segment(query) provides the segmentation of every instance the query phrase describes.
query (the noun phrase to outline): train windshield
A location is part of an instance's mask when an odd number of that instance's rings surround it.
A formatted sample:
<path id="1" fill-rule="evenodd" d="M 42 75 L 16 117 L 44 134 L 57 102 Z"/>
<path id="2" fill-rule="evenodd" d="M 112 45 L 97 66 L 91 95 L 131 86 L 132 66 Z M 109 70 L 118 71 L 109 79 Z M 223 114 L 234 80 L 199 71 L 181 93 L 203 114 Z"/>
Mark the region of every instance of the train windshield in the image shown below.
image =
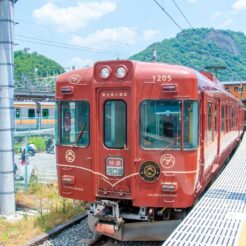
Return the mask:
<path id="1" fill-rule="evenodd" d="M 147 148 L 164 149 L 162 148 L 181 149 L 181 120 L 182 102 L 177 100 L 147 100 L 141 103 L 141 130 L 140 134 L 141 142 L 142 147 Z"/>
<path id="2" fill-rule="evenodd" d="M 87 146 L 89 143 L 89 106 L 88 102 L 83 101 L 80 101 L 76 102 L 61 102 L 60 105 L 60 123 L 61 121 L 60 130 L 60 144 L 66 145 L 70 145 L 75 144 L 81 146 Z"/>

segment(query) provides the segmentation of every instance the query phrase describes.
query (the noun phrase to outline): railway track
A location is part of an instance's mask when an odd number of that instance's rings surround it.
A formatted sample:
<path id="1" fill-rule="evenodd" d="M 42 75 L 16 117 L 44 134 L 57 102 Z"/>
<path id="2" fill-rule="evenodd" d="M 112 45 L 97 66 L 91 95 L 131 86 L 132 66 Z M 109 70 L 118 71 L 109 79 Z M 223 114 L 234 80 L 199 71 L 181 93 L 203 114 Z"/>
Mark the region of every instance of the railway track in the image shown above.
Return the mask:
<path id="1" fill-rule="evenodd" d="M 89 230 L 87 223 L 87 215 L 83 214 L 75 219 L 68 222 L 55 228 L 47 233 L 39 236 L 35 238 L 30 241 L 24 246 L 116 246 L 114 245 L 121 246 L 159 246 L 163 244 L 163 242 L 123 242 L 101 235 L 95 234 Z"/>

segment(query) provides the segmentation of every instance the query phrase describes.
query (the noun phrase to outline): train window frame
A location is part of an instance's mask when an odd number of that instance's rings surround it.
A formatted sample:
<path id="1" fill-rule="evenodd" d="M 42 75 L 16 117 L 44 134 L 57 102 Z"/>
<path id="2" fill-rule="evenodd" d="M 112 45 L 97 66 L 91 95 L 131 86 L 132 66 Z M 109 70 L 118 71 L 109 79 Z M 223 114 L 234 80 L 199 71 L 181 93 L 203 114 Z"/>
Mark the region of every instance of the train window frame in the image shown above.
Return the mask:
<path id="1" fill-rule="evenodd" d="M 81 148 L 88 148 L 90 144 L 90 135 L 91 137 L 90 128 L 90 104 L 88 100 L 72 100 L 66 101 L 68 100 L 61 100 L 63 101 L 58 101 L 56 102 L 57 108 L 56 117 L 57 121 L 56 125 L 58 128 L 56 132 L 57 145 L 62 146 L 75 146 Z M 80 103 L 83 102 L 87 104 L 87 112 L 88 116 L 87 119 L 87 123 L 85 121 L 85 128 L 87 124 L 88 129 L 88 141 L 84 145 L 80 143 L 81 137 L 78 142 L 78 139 L 80 134 L 83 128 L 83 124 L 82 127 L 77 133 L 75 138 L 73 142 L 68 143 L 64 143 L 62 140 L 62 126 L 63 128 L 62 119 L 62 103 Z M 75 124 L 73 127 L 76 128 Z"/>
<path id="2" fill-rule="evenodd" d="M 127 130 L 128 128 L 127 123 L 128 107 L 127 102 L 121 99 L 108 99 L 110 100 L 105 100 L 103 106 L 103 143 L 106 148 L 111 149 L 124 149 L 127 145 Z M 117 147 L 110 146 L 106 144 L 106 132 L 105 128 L 106 122 L 105 115 L 105 111 L 106 103 L 108 102 L 123 102 L 125 106 L 125 140 L 123 145 L 121 146 L 115 146 Z"/>
<path id="3" fill-rule="evenodd" d="M 183 138 L 182 143 L 183 149 L 184 151 L 191 150 L 195 150 L 199 148 L 199 144 L 200 126 L 200 104 L 199 100 L 183 100 L 183 114 L 182 118 L 183 130 Z M 185 103 L 187 102 L 191 102 L 196 103 L 196 108 L 197 106 L 196 113 L 197 113 L 196 118 L 197 128 L 195 132 L 194 129 L 194 125 L 192 125 L 192 127 L 194 134 L 197 133 L 196 140 L 196 145 L 193 147 L 189 148 L 185 147 L 185 114 Z"/>
<path id="4" fill-rule="evenodd" d="M 142 149 L 147 151 L 158 150 L 169 149 L 167 150 L 178 151 L 183 150 L 183 136 L 182 131 L 183 125 L 182 121 L 183 113 L 183 100 L 169 99 L 148 99 L 140 102 L 139 107 L 139 126 L 138 124 L 139 130 L 139 145 Z M 169 101 L 175 102 L 179 102 L 180 104 L 180 127 L 179 142 L 179 146 L 175 148 L 170 147 L 166 146 L 166 147 L 164 146 L 159 148 L 157 147 L 150 148 L 143 146 L 142 141 L 142 120 L 141 108 L 143 104 L 144 103 L 148 101 L 157 102 L 164 102 L 162 101 L 171 102 Z"/>
<path id="5" fill-rule="evenodd" d="M 35 108 L 29 108 L 28 111 L 28 118 L 32 118 L 32 119 L 36 117 L 36 115 Z M 31 112 L 32 112 L 32 113 L 31 114 Z"/>

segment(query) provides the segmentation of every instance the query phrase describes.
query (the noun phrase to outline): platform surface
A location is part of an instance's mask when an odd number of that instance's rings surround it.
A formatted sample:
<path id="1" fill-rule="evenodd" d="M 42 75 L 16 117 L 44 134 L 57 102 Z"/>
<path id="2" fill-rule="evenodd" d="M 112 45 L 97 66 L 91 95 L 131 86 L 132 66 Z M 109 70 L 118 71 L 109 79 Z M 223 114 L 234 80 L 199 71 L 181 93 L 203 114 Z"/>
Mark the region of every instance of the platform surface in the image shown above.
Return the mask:
<path id="1" fill-rule="evenodd" d="M 244 134 L 243 140 L 232 158 L 224 170 L 188 215 L 164 243 L 163 246 L 212 246 L 236 246 L 246 246 L 246 134 Z"/>

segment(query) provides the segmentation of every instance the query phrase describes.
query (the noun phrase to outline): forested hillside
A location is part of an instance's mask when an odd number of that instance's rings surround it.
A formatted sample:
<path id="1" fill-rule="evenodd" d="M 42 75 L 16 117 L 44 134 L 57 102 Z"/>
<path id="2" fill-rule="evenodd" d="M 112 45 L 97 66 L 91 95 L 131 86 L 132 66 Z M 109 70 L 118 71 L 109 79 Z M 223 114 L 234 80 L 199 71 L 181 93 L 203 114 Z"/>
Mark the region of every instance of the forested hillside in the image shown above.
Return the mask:
<path id="1" fill-rule="evenodd" d="M 219 71 L 218 72 L 218 78 L 223 81 L 230 80 L 246 80 L 246 35 L 240 32 L 235 32 L 228 30 L 219 30 L 203 28 L 198 29 L 188 29 L 178 33 L 175 38 L 167 39 L 157 43 L 154 43 L 141 52 L 131 57 L 129 59 L 144 61 L 151 61 L 153 57 L 153 50 L 155 49 L 157 53 L 157 61 L 161 62 L 184 65 L 192 67 L 198 70 L 204 70 L 205 67 L 210 66 L 224 66 L 227 68 Z"/>
<path id="2" fill-rule="evenodd" d="M 15 71 L 15 79 L 16 81 L 27 80 L 32 80 L 36 78 L 38 78 L 56 75 L 64 72 L 64 68 L 60 65 L 54 61 L 42 55 L 37 54 L 36 52 L 30 53 L 26 51 L 17 51 L 14 53 Z"/>

